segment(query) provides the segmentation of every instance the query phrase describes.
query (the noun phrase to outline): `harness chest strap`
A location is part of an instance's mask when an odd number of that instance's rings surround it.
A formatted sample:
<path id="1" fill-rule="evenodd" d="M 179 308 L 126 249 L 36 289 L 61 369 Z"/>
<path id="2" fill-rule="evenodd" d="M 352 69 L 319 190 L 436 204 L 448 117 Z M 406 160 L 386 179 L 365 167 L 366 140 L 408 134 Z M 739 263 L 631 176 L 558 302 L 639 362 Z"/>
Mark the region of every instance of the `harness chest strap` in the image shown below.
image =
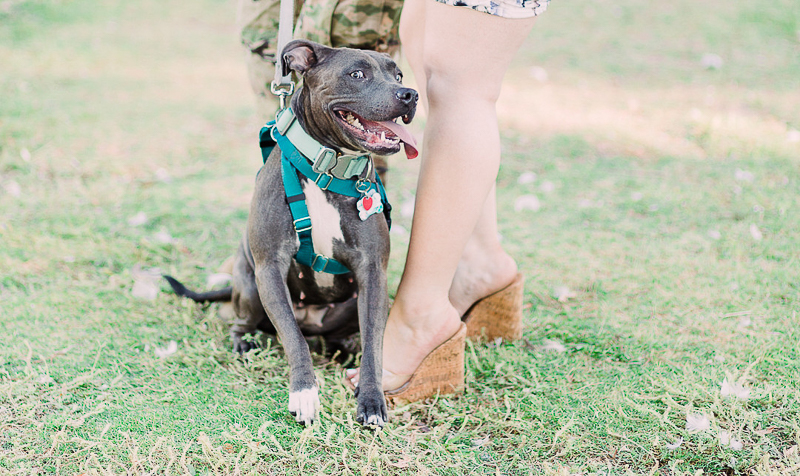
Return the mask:
<path id="1" fill-rule="evenodd" d="M 330 162 L 337 158 L 334 150 L 326 148 L 310 138 L 294 120 L 293 113 L 287 121 L 286 109 L 280 112 L 277 121 L 271 121 L 261 130 L 260 141 L 262 156 L 265 163 L 276 143 L 281 147 L 281 172 L 288 204 L 293 218 L 293 223 L 300 242 L 300 246 L 295 258 L 299 263 L 307 265 L 317 272 L 324 272 L 332 274 L 343 274 L 351 272 L 348 268 L 336 260 L 314 252 L 311 232 L 312 225 L 298 173 L 314 181 L 321 189 L 353 197 L 364 197 L 377 192 L 385 205 L 384 212 L 388 224 L 391 228 L 390 207 L 383 185 L 376 174 L 375 181 L 346 179 L 333 176 L 330 172 L 337 167 L 329 167 Z M 344 162 L 339 155 L 337 163 L 359 163 L 353 161 L 364 157 L 366 165 L 371 165 L 370 156 L 346 156 L 354 158 Z M 356 168 L 361 167 L 360 172 L 353 177 L 366 173 L 374 174 L 372 167 L 350 166 L 350 174 Z M 317 172 L 317 168 L 329 171 L 321 173 Z M 315 154 L 312 160 L 307 154 Z M 347 171 L 348 165 L 342 168 Z M 302 144 L 298 148 L 296 142 Z M 296 129 L 303 134 L 297 134 Z M 332 151 L 329 157 L 327 151 Z M 281 129 L 287 134 L 282 134 Z"/>

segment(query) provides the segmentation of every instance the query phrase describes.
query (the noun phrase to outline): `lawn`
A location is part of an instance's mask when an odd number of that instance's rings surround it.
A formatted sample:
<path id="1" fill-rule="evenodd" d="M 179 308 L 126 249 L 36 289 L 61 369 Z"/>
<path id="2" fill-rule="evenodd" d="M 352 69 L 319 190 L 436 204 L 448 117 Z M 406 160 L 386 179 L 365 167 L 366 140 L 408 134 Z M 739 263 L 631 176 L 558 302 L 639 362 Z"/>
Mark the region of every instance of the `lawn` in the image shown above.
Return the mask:
<path id="1" fill-rule="evenodd" d="M 287 474 L 800 475 L 800 7 L 798 0 L 673 2 L 557 0 L 539 20 L 508 75 L 499 106 L 504 154 L 498 185 L 502 239 L 526 276 L 524 340 L 467 345 L 467 388 L 463 395 L 396 408 L 383 431 L 364 430 L 354 421 L 355 399 L 341 384 L 342 366 L 315 356 L 323 406 L 319 421 L 308 429 L 297 425 L 287 412 L 287 366 L 279 344 L 271 344 L 243 359 L 235 357 L 219 308 L 180 300 L 147 277 L 159 269 L 201 289 L 233 252 L 243 230 L 260 156 L 257 144 L 259 125 L 236 32 L 234 1 L 7 0 L 0 2 L 0 475 Z M 389 284 L 395 290 L 402 270 L 418 163 L 393 157 L 387 190 L 396 210 Z M 420 134 L 425 118 L 421 114 L 414 126 Z"/>

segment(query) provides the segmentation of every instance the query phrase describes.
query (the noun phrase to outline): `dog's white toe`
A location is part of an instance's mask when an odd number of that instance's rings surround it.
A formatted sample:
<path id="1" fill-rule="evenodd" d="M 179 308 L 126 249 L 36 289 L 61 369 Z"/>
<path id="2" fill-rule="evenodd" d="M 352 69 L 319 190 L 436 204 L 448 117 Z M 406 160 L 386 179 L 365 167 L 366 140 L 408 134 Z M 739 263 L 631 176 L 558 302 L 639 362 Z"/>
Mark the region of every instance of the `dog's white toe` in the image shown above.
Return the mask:
<path id="1" fill-rule="evenodd" d="M 377 426 L 382 427 L 386 424 L 384 420 L 381 416 L 377 415 L 372 415 L 368 417 L 366 424 L 369 425 L 373 425 Z"/>
<path id="2" fill-rule="evenodd" d="M 296 392 L 290 392 L 288 409 L 295 417 L 296 421 L 307 425 L 313 423 L 316 417 L 316 414 L 320 406 L 318 389 L 316 386 Z"/>

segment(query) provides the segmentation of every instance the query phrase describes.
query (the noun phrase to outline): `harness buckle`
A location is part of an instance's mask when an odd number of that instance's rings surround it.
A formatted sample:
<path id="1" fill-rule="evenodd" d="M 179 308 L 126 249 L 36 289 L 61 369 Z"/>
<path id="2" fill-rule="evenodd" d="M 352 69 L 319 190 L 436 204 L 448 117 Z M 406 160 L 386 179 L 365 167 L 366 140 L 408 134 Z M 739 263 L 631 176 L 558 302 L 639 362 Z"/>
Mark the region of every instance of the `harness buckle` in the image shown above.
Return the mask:
<path id="1" fill-rule="evenodd" d="M 336 152 L 332 149 L 325 147 L 321 147 L 312 163 L 312 169 L 316 172 L 322 174 L 330 174 L 330 171 L 336 166 Z"/>
<path id="2" fill-rule="evenodd" d="M 306 216 L 308 217 L 304 217 L 294 220 L 293 223 L 295 229 L 298 234 L 302 232 L 311 230 L 312 226 L 310 217 Z M 301 226 L 297 224 L 300 222 L 302 222 L 307 220 L 308 221 L 307 226 Z"/>
<path id="3" fill-rule="evenodd" d="M 333 181 L 333 176 L 326 172 L 327 173 L 320 173 L 314 181 L 314 182 L 321 190 L 326 191 Z M 323 184 L 320 184 L 320 181 L 323 177 L 327 177 L 327 181 Z"/>
<path id="4" fill-rule="evenodd" d="M 319 273 L 325 272 L 325 269 L 330 261 L 330 259 L 324 256 L 319 254 L 315 254 L 310 266 L 315 272 L 321 272 Z M 322 263 L 321 267 L 318 266 L 318 261 L 321 261 Z"/>

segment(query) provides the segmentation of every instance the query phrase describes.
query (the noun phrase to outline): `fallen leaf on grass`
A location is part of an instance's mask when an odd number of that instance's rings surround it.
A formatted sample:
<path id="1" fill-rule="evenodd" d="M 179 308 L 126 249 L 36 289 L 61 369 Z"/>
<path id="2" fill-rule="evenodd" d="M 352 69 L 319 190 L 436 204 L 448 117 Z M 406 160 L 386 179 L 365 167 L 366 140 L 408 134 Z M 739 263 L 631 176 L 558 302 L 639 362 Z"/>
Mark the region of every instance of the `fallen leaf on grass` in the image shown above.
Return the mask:
<path id="1" fill-rule="evenodd" d="M 177 341 L 171 340 L 166 348 L 157 347 L 153 350 L 156 356 L 163 359 L 177 352 Z"/>
<path id="2" fill-rule="evenodd" d="M 720 393 L 722 397 L 734 398 L 742 400 L 747 400 L 750 396 L 750 390 L 738 383 L 730 383 L 726 377 L 721 384 L 721 388 Z"/>
<path id="3" fill-rule="evenodd" d="M 698 432 L 705 431 L 710 429 L 710 421 L 708 417 L 704 414 L 698 413 L 687 414 L 686 421 L 686 429 L 690 432 Z"/>

